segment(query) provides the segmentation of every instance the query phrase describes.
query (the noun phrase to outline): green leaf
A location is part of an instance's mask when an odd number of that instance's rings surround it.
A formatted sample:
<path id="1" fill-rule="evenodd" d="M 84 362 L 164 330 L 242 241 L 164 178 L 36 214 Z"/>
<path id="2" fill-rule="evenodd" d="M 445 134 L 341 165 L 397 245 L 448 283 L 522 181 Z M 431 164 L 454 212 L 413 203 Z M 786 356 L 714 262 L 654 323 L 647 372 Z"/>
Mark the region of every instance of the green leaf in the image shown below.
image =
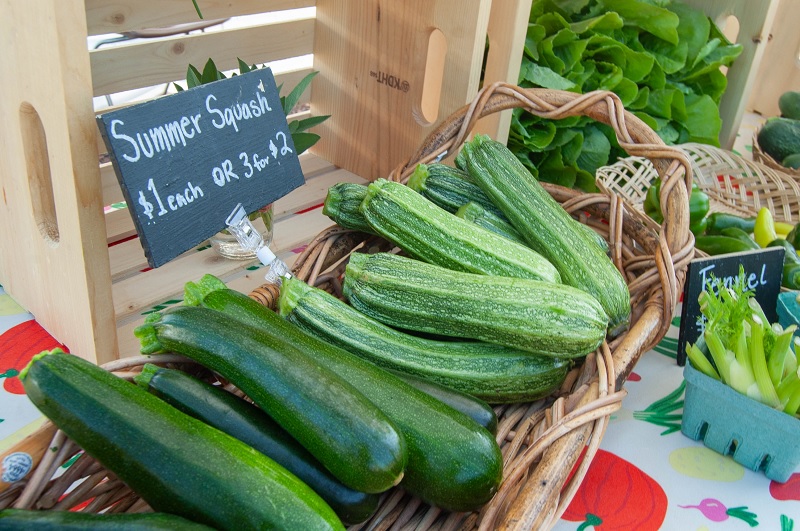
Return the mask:
<path id="1" fill-rule="evenodd" d="M 672 106 L 676 91 L 675 89 L 659 89 L 659 90 L 651 90 L 645 111 L 652 116 L 670 119 L 672 118 Z"/>
<path id="2" fill-rule="evenodd" d="M 687 63 L 688 49 L 687 43 L 683 42 L 674 45 L 663 41 L 659 39 L 646 34 L 642 34 L 640 41 L 644 47 L 655 59 L 667 75 L 674 74 L 682 70 Z"/>
<path id="3" fill-rule="evenodd" d="M 538 44 L 545 38 L 547 34 L 545 29 L 543 26 L 536 24 L 529 24 L 526 35 L 524 47 L 524 55 L 535 61 L 539 60 Z"/>
<path id="4" fill-rule="evenodd" d="M 192 0 L 192 2 L 199 18 L 203 20 L 203 16 L 197 2 L 197 0 Z"/>
<path id="5" fill-rule="evenodd" d="M 542 181 L 552 183 L 569 188 L 575 186 L 577 170 L 575 167 L 565 165 L 562 158 L 560 150 L 552 150 L 546 153 L 544 160 L 538 164 L 539 172 L 539 179 Z"/>
<path id="6" fill-rule="evenodd" d="M 562 90 L 571 90 L 576 88 L 575 84 L 555 72 L 550 68 L 533 63 L 527 63 L 521 67 L 520 74 L 520 79 L 539 87 Z"/>
<path id="7" fill-rule="evenodd" d="M 623 77 L 613 90 L 619 96 L 623 106 L 627 108 L 629 104 L 637 98 L 639 93 L 639 89 L 637 84 L 629 79 Z"/>
<path id="8" fill-rule="evenodd" d="M 581 35 L 588 32 L 604 33 L 608 33 L 614 30 L 621 29 L 624 24 L 623 20 L 617 12 L 607 12 L 602 15 L 571 23 L 569 28 L 575 33 Z"/>
<path id="9" fill-rule="evenodd" d="M 678 16 L 664 8 L 636 0 L 600 0 L 599 4 L 603 5 L 604 11 L 612 11 L 618 13 L 624 21 L 625 25 L 634 26 L 643 30 L 673 45 L 678 44 L 678 34 L 677 29 L 679 22 Z"/>
<path id="10" fill-rule="evenodd" d="M 320 139 L 319 135 L 312 133 L 307 133 L 303 132 L 301 133 L 296 133 L 292 134 L 293 142 L 298 155 L 304 152 L 311 147 Z"/>
<path id="11" fill-rule="evenodd" d="M 312 80 L 318 73 L 318 71 L 312 71 L 303 78 L 292 90 L 282 103 L 285 114 L 289 115 L 298 102 L 300 98 L 310 84 Z"/>
<path id="12" fill-rule="evenodd" d="M 254 64 L 252 68 L 240 58 L 237 58 L 237 60 L 239 68 L 239 73 L 244 74 L 256 69 L 256 67 Z"/>
<path id="13" fill-rule="evenodd" d="M 716 103 L 708 95 L 686 95 L 686 106 L 687 118 L 684 124 L 689 136 L 688 142 L 696 142 L 719 146 L 719 133 L 721 129 L 721 121 Z"/>
<path id="14" fill-rule="evenodd" d="M 294 125 L 294 130 L 291 132 L 302 132 L 322 123 L 328 119 L 331 115 L 323 115 L 319 116 L 314 116 L 306 118 L 299 120 L 294 120 L 289 124 L 290 126 Z"/>
<path id="15" fill-rule="evenodd" d="M 577 167 L 585 171 L 594 175 L 599 167 L 608 164 L 611 146 L 606 136 L 601 130 L 599 124 L 593 124 L 586 127 L 584 130 L 582 151 L 576 161 Z"/>
<path id="16" fill-rule="evenodd" d="M 198 86 L 202 84 L 202 75 L 197 68 L 190 64 L 187 70 L 186 79 L 188 88 L 192 88 Z"/>
<path id="17" fill-rule="evenodd" d="M 213 60 L 209 58 L 205 65 L 202 73 L 201 80 L 203 84 L 209 83 L 226 78 L 222 72 L 219 72 Z"/>
<path id="18" fill-rule="evenodd" d="M 565 142 L 560 146 L 561 150 L 562 162 L 566 165 L 571 166 L 575 166 L 582 149 L 584 140 L 582 132 L 580 130 L 570 129 L 569 131 L 570 135 L 566 135 L 571 139 L 567 142 Z"/>
<path id="19" fill-rule="evenodd" d="M 704 45 L 708 42 L 711 25 L 710 19 L 701 11 L 693 7 L 680 2 L 673 2 L 666 7 L 679 17 L 679 25 L 677 29 L 679 37 L 679 41 L 687 44 L 687 63 L 691 65 L 696 61 Z"/>

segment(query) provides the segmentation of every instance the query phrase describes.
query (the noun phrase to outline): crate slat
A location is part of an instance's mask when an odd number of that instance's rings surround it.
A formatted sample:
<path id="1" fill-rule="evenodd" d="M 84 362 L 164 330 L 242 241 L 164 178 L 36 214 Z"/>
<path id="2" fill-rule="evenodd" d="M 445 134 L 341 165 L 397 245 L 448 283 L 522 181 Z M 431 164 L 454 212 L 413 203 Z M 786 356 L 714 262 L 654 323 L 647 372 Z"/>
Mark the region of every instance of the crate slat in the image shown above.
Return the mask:
<path id="1" fill-rule="evenodd" d="M 205 274 L 212 274 L 226 281 L 248 275 L 236 284 L 242 292 L 247 293 L 264 282 L 265 268 L 246 271 L 255 262 L 226 260 L 210 249 L 185 255 L 158 268 L 114 284 L 113 295 L 117 320 L 120 357 L 138 354 L 138 343 L 132 332 L 133 328 L 144 321 L 146 312 L 164 301 L 181 300 L 183 286 L 186 281 L 199 279 Z M 321 231 L 332 225 L 331 220 L 322 214 L 319 208 L 284 219 L 275 224 L 275 238 L 271 247 L 275 253 L 290 262 L 289 258 L 293 256 L 292 250 L 303 246 Z"/>
<path id="2" fill-rule="evenodd" d="M 157 39 L 90 51 L 94 97 L 185 79 L 187 65 L 192 64 L 201 69 L 210 56 L 220 70 L 237 69 L 237 58 L 241 58 L 250 64 L 268 62 L 311 54 L 313 50 L 314 18 L 306 18 L 287 22 Z"/>
<path id="3" fill-rule="evenodd" d="M 105 0 L 85 0 L 85 6 L 88 36 L 134 31 L 149 28 L 158 28 L 180 24 L 199 22 L 197 14 L 190 0 L 167 2 L 160 0 L 116 0 L 112 2 Z M 204 20 L 210 20 L 256 14 L 268 11 L 281 11 L 315 6 L 315 0 L 239 0 L 228 2 L 218 1 L 203 1 L 201 8 Z"/>

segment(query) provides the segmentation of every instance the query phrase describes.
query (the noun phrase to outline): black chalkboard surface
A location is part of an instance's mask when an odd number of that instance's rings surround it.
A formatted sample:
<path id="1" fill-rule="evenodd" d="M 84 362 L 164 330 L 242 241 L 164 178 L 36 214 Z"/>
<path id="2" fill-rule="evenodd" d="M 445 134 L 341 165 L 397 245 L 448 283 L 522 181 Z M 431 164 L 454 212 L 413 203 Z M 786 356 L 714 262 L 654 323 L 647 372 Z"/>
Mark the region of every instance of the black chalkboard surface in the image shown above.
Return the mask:
<path id="1" fill-rule="evenodd" d="M 249 214 L 278 199 L 305 182 L 271 69 L 263 68 L 151 101 L 102 114 L 97 120 L 150 266 L 158 267 L 207 239 L 225 227 L 225 219 L 239 202 Z"/>
<path id="2" fill-rule="evenodd" d="M 684 287 L 681 317 L 678 341 L 677 361 L 680 366 L 685 365 L 686 359 L 685 345 L 695 343 L 704 329 L 698 298 L 712 276 L 727 283 L 734 281 L 740 273 L 740 264 L 744 269 L 747 279 L 748 289 L 753 289 L 757 300 L 771 322 L 777 322 L 776 304 L 780 292 L 783 270 L 784 250 L 781 246 L 696 259 L 690 262 Z"/>

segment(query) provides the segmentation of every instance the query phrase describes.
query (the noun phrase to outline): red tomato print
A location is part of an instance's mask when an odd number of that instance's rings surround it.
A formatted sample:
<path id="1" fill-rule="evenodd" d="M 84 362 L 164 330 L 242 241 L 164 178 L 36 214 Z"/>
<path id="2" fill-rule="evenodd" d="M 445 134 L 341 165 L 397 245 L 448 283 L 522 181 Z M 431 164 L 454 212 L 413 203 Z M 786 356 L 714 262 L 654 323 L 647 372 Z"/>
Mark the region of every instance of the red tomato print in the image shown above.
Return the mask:
<path id="1" fill-rule="evenodd" d="M 661 486 L 649 476 L 629 462 L 603 449 L 599 449 L 592 462 L 582 484 L 562 517 L 565 520 L 584 523 L 577 529 L 584 529 L 590 526 L 603 531 L 620 530 L 643 531 L 660 529 L 665 517 L 667 508 L 667 497 Z"/>
<path id="2" fill-rule="evenodd" d="M 775 481 L 770 482 L 769 490 L 772 497 L 777 500 L 786 501 L 793 500 L 800 501 L 800 473 L 793 473 L 785 483 L 779 483 Z"/>
<path id="3" fill-rule="evenodd" d="M 50 350 L 57 347 L 61 348 L 66 352 L 67 348 L 56 340 L 34 320 L 29 320 L 11 328 L 0 336 L 0 376 L 3 376 L 3 386 L 6 391 L 13 394 L 25 394 L 22 384 L 18 377 L 19 373 L 29 362 L 33 356 L 45 350 Z"/>

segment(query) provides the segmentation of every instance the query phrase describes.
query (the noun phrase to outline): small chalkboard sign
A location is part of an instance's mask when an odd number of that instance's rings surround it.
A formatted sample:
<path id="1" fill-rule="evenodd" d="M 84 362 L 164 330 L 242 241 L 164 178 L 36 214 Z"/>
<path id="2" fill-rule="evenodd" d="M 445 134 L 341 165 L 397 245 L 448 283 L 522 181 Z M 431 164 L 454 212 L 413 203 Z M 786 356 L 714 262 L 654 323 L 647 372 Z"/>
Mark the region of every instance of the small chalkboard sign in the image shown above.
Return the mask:
<path id="1" fill-rule="evenodd" d="M 251 213 L 283 196 L 305 183 L 271 69 L 263 68 L 144 103 L 105 113 L 96 118 L 150 266 L 158 267 L 209 238 L 225 227 L 225 220 L 237 203 L 241 203 L 247 213 Z"/>
<path id="2" fill-rule="evenodd" d="M 736 280 L 740 272 L 740 265 L 744 268 L 748 289 L 754 290 L 754 295 L 771 322 L 777 322 L 776 304 L 780 292 L 783 270 L 784 250 L 781 246 L 696 259 L 690 262 L 684 287 L 681 317 L 678 341 L 677 363 L 681 366 L 685 365 L 686 359 L 685 345 L 695 343 L 704 330 L 704 322 L 698 301 L 698 297 L 712 277 L 723 280 L 724 285 L 729 285 Z"/>

